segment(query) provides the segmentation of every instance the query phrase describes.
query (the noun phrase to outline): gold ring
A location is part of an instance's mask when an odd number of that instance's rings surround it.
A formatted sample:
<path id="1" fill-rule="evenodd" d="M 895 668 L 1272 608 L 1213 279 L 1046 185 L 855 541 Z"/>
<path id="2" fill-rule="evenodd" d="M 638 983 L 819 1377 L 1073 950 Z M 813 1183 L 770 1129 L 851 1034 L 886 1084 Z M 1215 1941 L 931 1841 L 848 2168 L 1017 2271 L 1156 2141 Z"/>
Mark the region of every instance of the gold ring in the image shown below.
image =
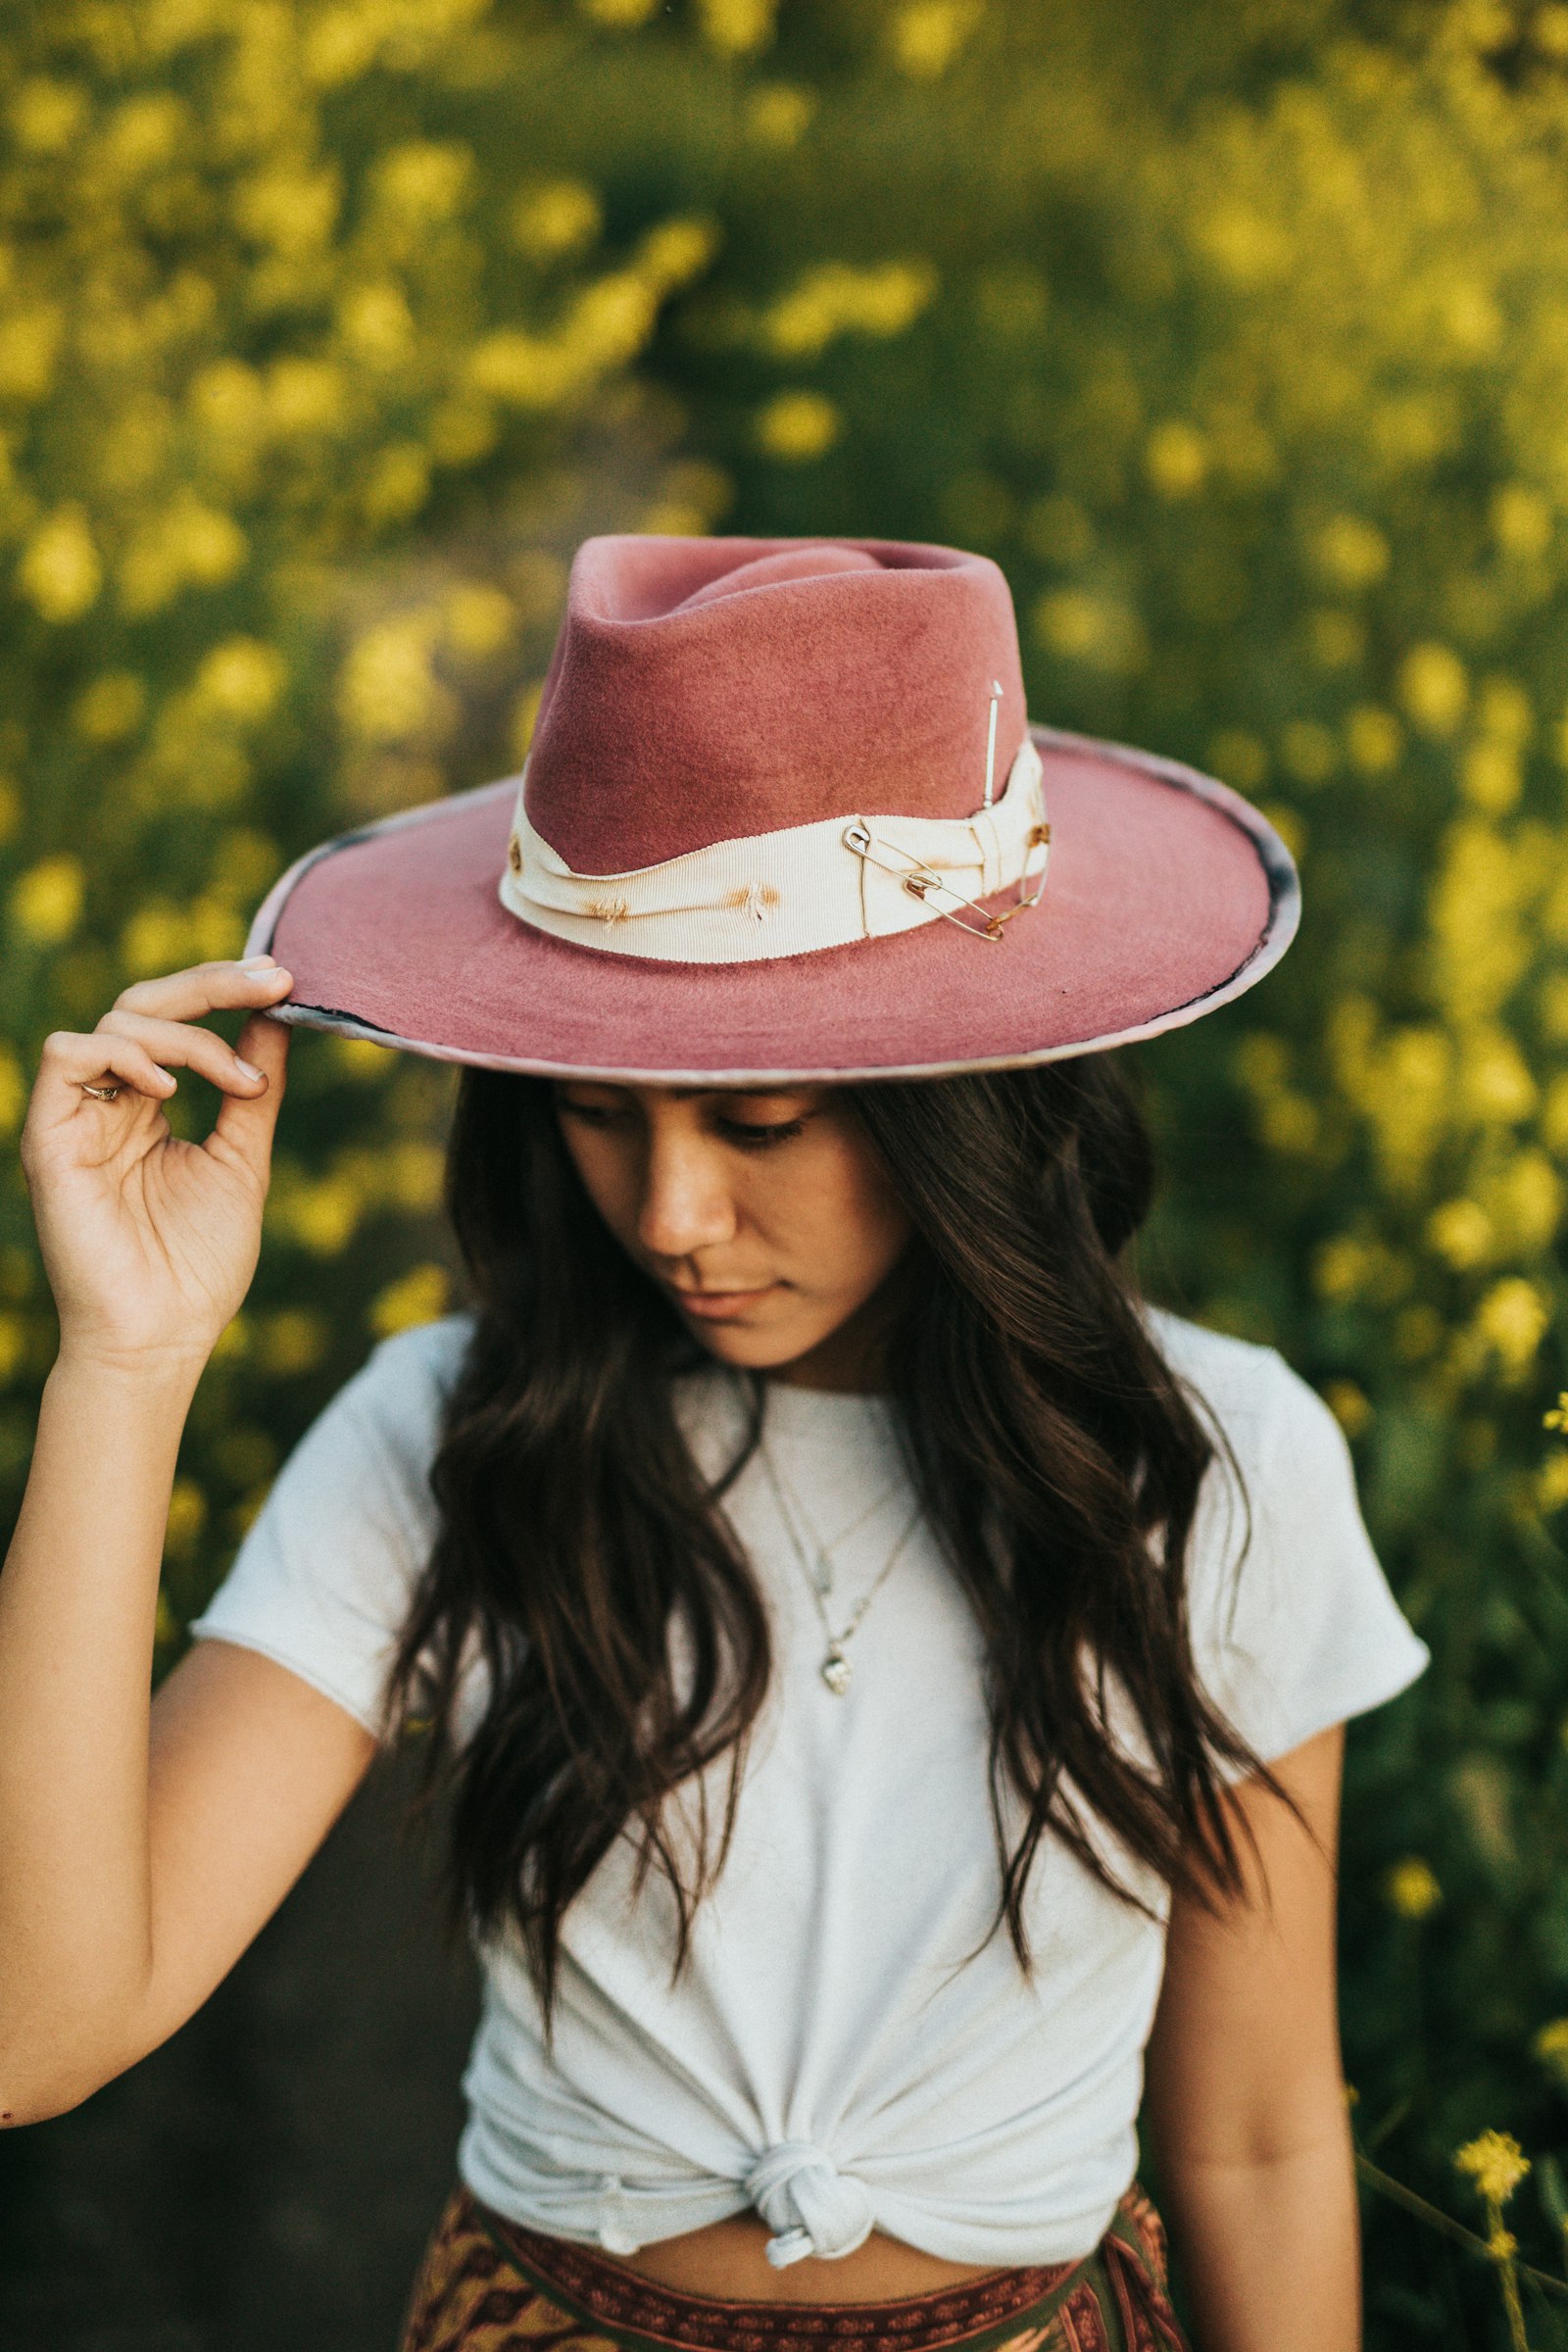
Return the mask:
<path id="1" fill-rule="evenodd" d="M 78 1083 L 82 1091 L 87 1095 L 101 1101 L 110 1102 L 116 1100 L 122 1089 L 120 1084 L 101 1085 L 83 1081 Z"/>

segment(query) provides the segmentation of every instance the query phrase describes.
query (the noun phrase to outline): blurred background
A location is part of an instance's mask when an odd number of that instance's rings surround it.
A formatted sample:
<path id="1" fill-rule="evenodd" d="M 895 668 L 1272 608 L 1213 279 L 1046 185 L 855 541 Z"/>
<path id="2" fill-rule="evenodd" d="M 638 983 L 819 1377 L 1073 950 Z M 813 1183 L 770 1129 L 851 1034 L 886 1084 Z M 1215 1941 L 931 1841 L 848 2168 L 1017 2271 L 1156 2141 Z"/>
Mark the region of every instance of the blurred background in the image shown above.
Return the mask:
<path id="1" fill-rule="evenodd" d="M 877 535 L 953 541 L 995 556 L 1014 586 L 1035 715 L 1196 761 L 1259 801 L 1301 858 L 1307 912 L 1298 949 L 1255 998 L 1141 1053 L 1169 1174 L 1144 1263 L 1155 1293 L 1193 1315 L 1278 1346 L 1326 1395 L 1354 1445 L 1368 1518 L 1402 1605 L 1435 1653 L 1424 1681 L 1350 1733 L 1345 1831 L 1343 2023 L 1363 2155 L 1369 2348 L 1568 2344 L 1568 1446 L 1559 1233 L 1568 1083 L 1568 7 L 1471 0 L 57 0 L 0 23 L 0 1134 L 15 1137 L 42 1034 L 91 1024 L 129 978 L 240 948 L 249 912 L 282 863 L 334 829 L 515 769 L 525 750 L 572 547 L 595 529 Z M 469 1981 L 435 1939 L 419 1854 L 395 1839 L 396 1775 L 368 1790 L 234 1979 L 172 2047 L 71 2118 L 0 2140 L 0 2340 L 31 2352 L 389 2347 L 419 2245 L 450 2179 Z M 199 1394 L 171 1515 L 160 1652 L 172 1661 L 289 1444 L 376 1337 L 443 1310 L 452 1281 L 434 1214 L 450 1076 L 436 1066 L 299 1034 L 259 1283 Z M 0 1479 L 14 1502 L 54 1331 L 13 1152 L 0 1183 Z M 1502 2204 L 1525 2277 L 1522 2332 L 1506 2312 Z"/>

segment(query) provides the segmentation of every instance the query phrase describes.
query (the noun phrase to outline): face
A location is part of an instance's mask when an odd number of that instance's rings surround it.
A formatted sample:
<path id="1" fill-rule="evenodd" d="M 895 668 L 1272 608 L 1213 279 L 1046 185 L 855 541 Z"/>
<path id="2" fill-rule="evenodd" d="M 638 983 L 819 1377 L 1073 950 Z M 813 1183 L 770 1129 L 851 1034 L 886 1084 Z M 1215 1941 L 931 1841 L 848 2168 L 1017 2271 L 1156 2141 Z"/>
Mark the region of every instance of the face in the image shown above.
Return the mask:
<path id="1" fill-rule="evenodd" d="M 556 1086 L 556 1104 L 564 1141 L 591 1200 L 632 1259 L 664 1291 L 694 1335 L 721 1361 L 812 1386 L 855 1389 L 879 1387 L 878 1339 L 887 1304 L 883 1288 L 909 1240 L 910 1226 L 845 1099 L 829 1087 L 770 1091 L 692 1090 L 568 1080 Z"/>

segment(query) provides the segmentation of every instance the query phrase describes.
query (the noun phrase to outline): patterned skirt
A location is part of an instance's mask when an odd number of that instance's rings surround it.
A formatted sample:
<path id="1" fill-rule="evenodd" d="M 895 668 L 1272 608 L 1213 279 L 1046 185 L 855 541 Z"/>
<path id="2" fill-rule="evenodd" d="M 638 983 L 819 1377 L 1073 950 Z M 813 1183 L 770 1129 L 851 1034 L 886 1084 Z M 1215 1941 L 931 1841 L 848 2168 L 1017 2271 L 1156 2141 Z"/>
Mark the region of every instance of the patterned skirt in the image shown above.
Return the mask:
<path id="1" fill-rule="evenodd" d="M 402 2352 L 1192 2352 L 1168 2299 L 1164 2228 L 1152 2202 L 1136 2182 L 1123 2197 L 1100 2245 L 1081 2261 L 999 2271 L 959 2286 L 905 2300 L 840 2305 L 743 2302 L 696 2297 L 663 2288 L 582 2246 L 529 2231 L 493 2215 L 461 2186 L 454 2191 L 433 2233 L 415 2285 L 402 2340 Z"/>

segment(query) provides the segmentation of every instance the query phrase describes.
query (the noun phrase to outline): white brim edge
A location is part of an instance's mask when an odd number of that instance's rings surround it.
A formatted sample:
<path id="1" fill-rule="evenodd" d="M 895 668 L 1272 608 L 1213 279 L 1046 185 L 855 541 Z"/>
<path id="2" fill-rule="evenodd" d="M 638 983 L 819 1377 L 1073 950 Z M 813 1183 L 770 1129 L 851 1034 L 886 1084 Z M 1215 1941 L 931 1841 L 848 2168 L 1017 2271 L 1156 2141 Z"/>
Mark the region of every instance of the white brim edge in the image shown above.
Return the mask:
<path id="1" fill-rule="evenodd" d="M 1294 859 L 1275 828 L 1239 792 L 1178 761 L 1106 740 L 1037 725 L 1030 732 L 1043 748 L 1085 753 L 1156 777 L 1217 808 L 1249 835 L 1266 876 L 1270 909 L 1258 942 L 1228 979 L 1184 1004 L 1139 1024 L 1083 1041 L 1019 1053 L 928 1063 L 858 1066 L 766 1065 L 714 1068 L 570 1063 L 530 1056 L 482 1054 L 402 1037 L 334 1008 L 282 1004 L 268 1015 L 287 1025 L 311 1028 L 445 1062 L 545 1077 L 574 1077 L 649 1085 L 728 1087 L 930 1079 L 1046 1063 L 1135 1044 L 1190 1024 L 1249 992 L 1279 961 L 1298 931 L 1301 907 L 1299 878 Z M 283 907 L 303 874 L 323 858 L 368 838 L 447 814 L 453 800 L 515 794 L 516 778 L 507 778 L 383 818 L 318 845 L 291 864 L 268 893 L 252 922 L 244 953 L 248 956 L 270 952 Z"/>

